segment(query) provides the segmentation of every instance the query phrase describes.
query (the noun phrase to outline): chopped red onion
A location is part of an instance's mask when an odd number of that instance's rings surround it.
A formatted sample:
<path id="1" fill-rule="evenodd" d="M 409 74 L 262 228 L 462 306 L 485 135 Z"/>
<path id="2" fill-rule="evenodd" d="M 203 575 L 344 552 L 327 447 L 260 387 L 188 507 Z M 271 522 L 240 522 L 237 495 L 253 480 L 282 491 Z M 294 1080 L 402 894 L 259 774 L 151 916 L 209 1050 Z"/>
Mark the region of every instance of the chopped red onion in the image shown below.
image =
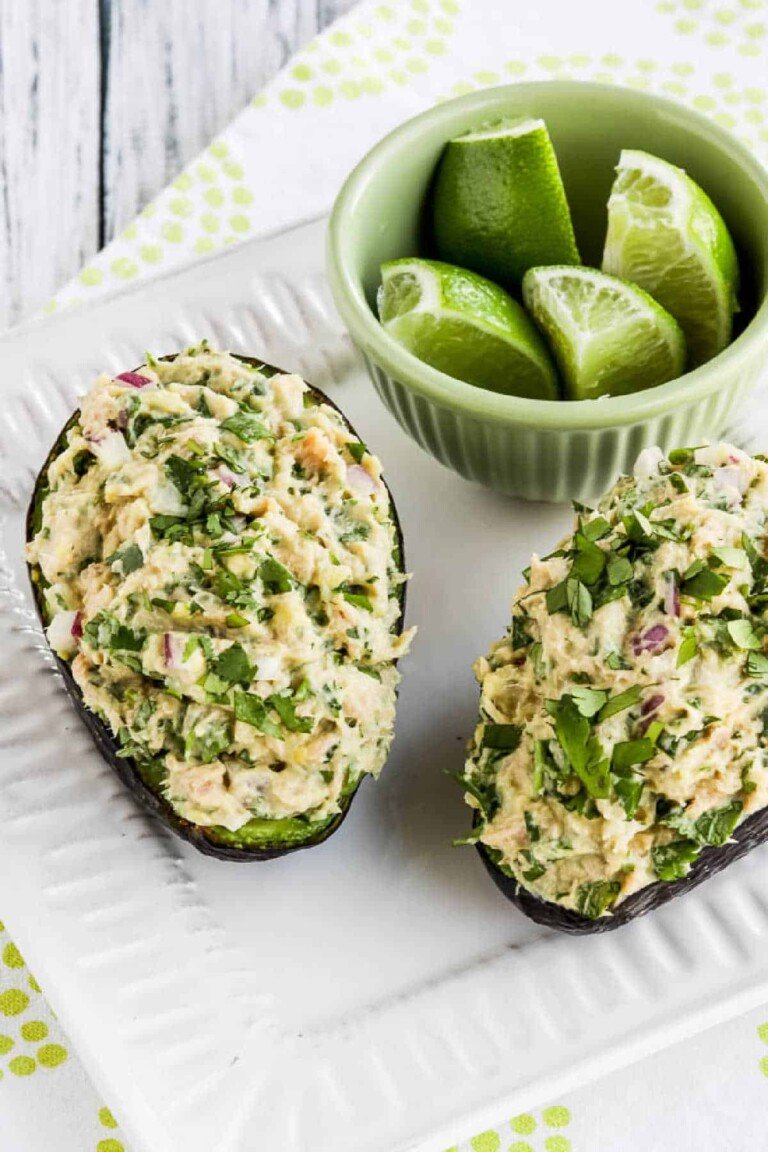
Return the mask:
<path id="1" fill-rule="evenodd" d="M 215 474 L 222 483 L 229 489 L 233 488 L 237 482 L 234 474 L 222 464 L 215 470 Z"/>
<path id="2" fill-rule="evenodd" d="M 46 629 L 47 638 L 53 650 L 59 654 L 71 654 L 77 649 L 79 640 L 82 636 L 81 612 L 65 610 L 57 612 Z"/>
<path id="3" fill-rule="evenodd" d="M 359 464 L 347 466 L 347 478 L 350 488 L 359 493 L 370 495 L 374 494 L 377 488 L 376 482 L 367 470 Z"/>
<path id="4" fill-rule="evenodd" d="M 115 379 L 132 387 L 138 389 L 144 388 L 152 383 L 150 379 L 134 372 L 125 372 L 116 376 Z"/>
<path id="5" fill-rule="evenodd" d="M 666 574 L 666 585 L 664 597 L 664 610 L 669 615 L 677 617 L 681 616 L 681 608 L 675 576 L 671 571 Z"/>
<path id="6" fill-rule="evenodd" d="M 173 643 L 171 634 L 165 633 L 163 636 L 163 651 L 165 663 L 167 667 L 172 667 L 174 662 Z"/>
<path id="7" fill-rule="evenodd" d="M 655 694 L 643 702 L 640 710 L 643 717 L 647 717 L 654 712 L 664 703 L 665 697 L 661 694 Z"/>
<path id="8" fill-rule="evenodd" d="M 633 651 L 636 656 L 644 652 L 654 652 L 663 644 L 669 634 L 666 626 L 660 623 L 653 626 L 645 631 L 642 635 L 633 637 L 632 642 Z"/>

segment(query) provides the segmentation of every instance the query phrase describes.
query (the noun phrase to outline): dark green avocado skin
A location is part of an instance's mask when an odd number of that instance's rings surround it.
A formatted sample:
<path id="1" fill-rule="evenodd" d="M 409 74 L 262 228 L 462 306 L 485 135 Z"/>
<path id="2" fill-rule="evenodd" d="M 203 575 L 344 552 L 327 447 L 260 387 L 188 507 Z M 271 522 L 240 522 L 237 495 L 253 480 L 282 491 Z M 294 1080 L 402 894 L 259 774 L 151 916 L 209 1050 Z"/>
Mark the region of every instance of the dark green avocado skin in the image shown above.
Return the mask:
<path id="1" fill-rule="evenodd" d="M 68 662 L 52 652 L 54 661 L 77 711 L 101 754 L 122 782 L 144 808 L 158 818 L 168 829 L 202 853 L 220 860 L 246 862 L 270 860 L 298 850 L 313 847 L 328 839 L 342 824 L 348 813 L 362 779 L 343 798 L 341 811 L 327 820 L 307 825 L 306 837 L 282 839 L 277 835 L 273 841 L 255 845 L 238 841 L 238 833 L 195 825 L 181 818 L 166 799 L 143 779 L 137 762 L 120 755 L 120 745 L 102 720 L 86 706 Z M 36 480 L 26 517 L 26 540 L 30 541 L 35 533 L 45 492 L 45 478 L 49 466 L 63 446 L 66 433 L 79 416 L 77 410 L 68 421 L 57 438 Z M 29 566 L 29 575 L 35 607 L 42 626 L 46 625 L 39 569 Z M 398 548 L 397 567 L 404 574 L 405 566 L 402 530 L 391 492 L 387 489 Z M 320 389 L 309 386 L 317 402 L 329 405 L 341 416 L 348 430 L 360 439 L 342 411 Z M 285 372 L 257 358 L 232 354 L 252 367 L 259 367 L 269 376 Z M 401 612 L 396 628 L 398 635 L 403 631 L 406 602 L 406 586 L 404 582 L 400 587 Z M 176 353 L 161 358 L 172 361 Z"/>
<path id="2" fill-rule="evenodd" d="M 548 928 L 574 935 L 600 934 L 623 926 L 695 888 L 768 840 L 768 808 L 753 813 L 735 831 L 731 840 L 721 847 L 705 847 L 685 878 L 672 882 L 658 881 L 641 889 L 621 903 L 614 912 L 595 919 L 589 919 L 576 912 L 540 898 L 524 888 L 518 881 L 504 872 L 491 860 L 481 844 L 477 845 L 478 852 L 487 871 L 504 896 L 530 919 Z"/>

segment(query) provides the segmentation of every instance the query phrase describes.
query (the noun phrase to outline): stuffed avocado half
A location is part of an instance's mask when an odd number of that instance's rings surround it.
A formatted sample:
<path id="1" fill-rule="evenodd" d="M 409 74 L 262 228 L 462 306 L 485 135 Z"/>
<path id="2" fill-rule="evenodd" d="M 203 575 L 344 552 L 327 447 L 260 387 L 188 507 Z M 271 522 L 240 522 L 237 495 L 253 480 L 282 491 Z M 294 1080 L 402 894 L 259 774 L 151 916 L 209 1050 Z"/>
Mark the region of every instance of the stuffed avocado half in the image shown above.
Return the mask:
<path id="1" fill-rule="evenodd" d="M 534 920 L 571 932 L 603 931 L 623 923 L 686 891 L 768 837 L 768 557 L 768 462 L 724 443 L 662 454 L 657 448 L 641 452 L 632 477 L 622 477 L 595 510 L 577 507 L 574 531 L 550 556 L 534 558 L 514 599 L 509 631 L 474 668 L 481 687 L 480 717 L 461 781 L 475 818 L 471 836 L 492 876 L 504 893 Z"/>
<path id="2" fill-rule="evenodd" d="M 330 400 L 299 377 L 204 345 L 115 376 L 101 375 L 59 437 L 37 481 L 28 517 L 27 554 L 35 600 L 66 685 L 101 750 L 130 789 L 171 828 L 202 851 L 225 859 L 260 859 L 316 844 L 338 828 L 363 777 L 379 775 L 393 735 L 399 657 L 407 650 L 411 635 L 402 631 L 405 581 L 400 526 L 378 463 Z"/>

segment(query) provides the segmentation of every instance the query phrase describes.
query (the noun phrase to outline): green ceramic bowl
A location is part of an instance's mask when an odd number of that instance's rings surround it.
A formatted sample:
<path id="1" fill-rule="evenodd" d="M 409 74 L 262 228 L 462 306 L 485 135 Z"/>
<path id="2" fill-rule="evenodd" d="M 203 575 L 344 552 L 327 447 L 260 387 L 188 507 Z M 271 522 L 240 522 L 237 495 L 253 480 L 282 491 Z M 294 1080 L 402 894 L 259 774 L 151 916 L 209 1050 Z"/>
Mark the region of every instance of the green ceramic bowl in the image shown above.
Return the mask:
<path id="1" fill-rule="evenodd" d="M 757 380 L 768 341 L 768 174 L 740 142 L 706 118 L 673 101 L 632 90 L 575 81 L 554 81 L 497 87 L 446 102 L 403 124 L 374 147 L 347 179 L 335 203 L 329 227 L 328 270 L 335 303 L 356 345 L 362 352 L 379 395 L 407 433 L 439 461 L 470 479 L 509 494 L 551 501 L 592 498 L 631 466 L 640 449 L 654 443 L 666 449 L 717 437 Z M 633 395 L 589 401 L 539 401 L 498 394 L 468 385 L 422 363 L 391 338 L 378 323 L 374 304 L 383 260 L 429 252 L 423 229 L 423 209 L 434 167 L 447 139 L 509 114 L 544 117 L 554 140 L 584 263 L 599 266 L 606 226 L 606 203 L 621 148 L 645 149 L 685 168 L 713 199 L 727 222 L 738 248 L 744 285 L 736 340 L 714 360 L 674 381 Z"/>

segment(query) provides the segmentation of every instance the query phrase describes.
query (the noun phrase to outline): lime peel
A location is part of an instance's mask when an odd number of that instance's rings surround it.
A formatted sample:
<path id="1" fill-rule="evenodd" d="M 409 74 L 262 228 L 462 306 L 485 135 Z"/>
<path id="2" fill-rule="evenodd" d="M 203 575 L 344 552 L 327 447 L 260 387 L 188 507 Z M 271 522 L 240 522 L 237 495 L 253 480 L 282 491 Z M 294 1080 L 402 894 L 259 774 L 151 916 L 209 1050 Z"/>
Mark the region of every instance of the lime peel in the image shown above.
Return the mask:
<path id="1" fill-rule="evenodd" d="M 528 310 L 547 339 L 558 365 L 569 399 L 578 400 L 631 393 L 663 383 L 680 375 L 684 369 L 686 347 L 683 332 L 675 320 L 654 300 L 637 286 L 590 268 L 563 266 L 530 269 L 523 280 L 523 297 Z"/>
<path id="2" fill-rule="evenodd" d="M 382 283 L 378 297 L 379 316 L 386 331 L 413 354 L 436 369 L 465 382 L 492 391 L 541 399 L 557 400 L 558 395 L 556 371 L 540 333 L 522 307 L 499 286 L 473 272 L 438 261 L 405 258 L 382 265 Z"/>
<path id="3" fill-rule="evenodd" d="M 623 150 L 608 204 L 608 226 L 602 264 L 603 271 L 633 281 L 652 295 L 681 324 L 687 339 L 689 368 L 704 363 L 726 347 L 732 336 L 733 314 L 737 311 L 738 265 L 734 244 L 720 213 L 702 189 L 680 168 L 640 150 Z"/>

